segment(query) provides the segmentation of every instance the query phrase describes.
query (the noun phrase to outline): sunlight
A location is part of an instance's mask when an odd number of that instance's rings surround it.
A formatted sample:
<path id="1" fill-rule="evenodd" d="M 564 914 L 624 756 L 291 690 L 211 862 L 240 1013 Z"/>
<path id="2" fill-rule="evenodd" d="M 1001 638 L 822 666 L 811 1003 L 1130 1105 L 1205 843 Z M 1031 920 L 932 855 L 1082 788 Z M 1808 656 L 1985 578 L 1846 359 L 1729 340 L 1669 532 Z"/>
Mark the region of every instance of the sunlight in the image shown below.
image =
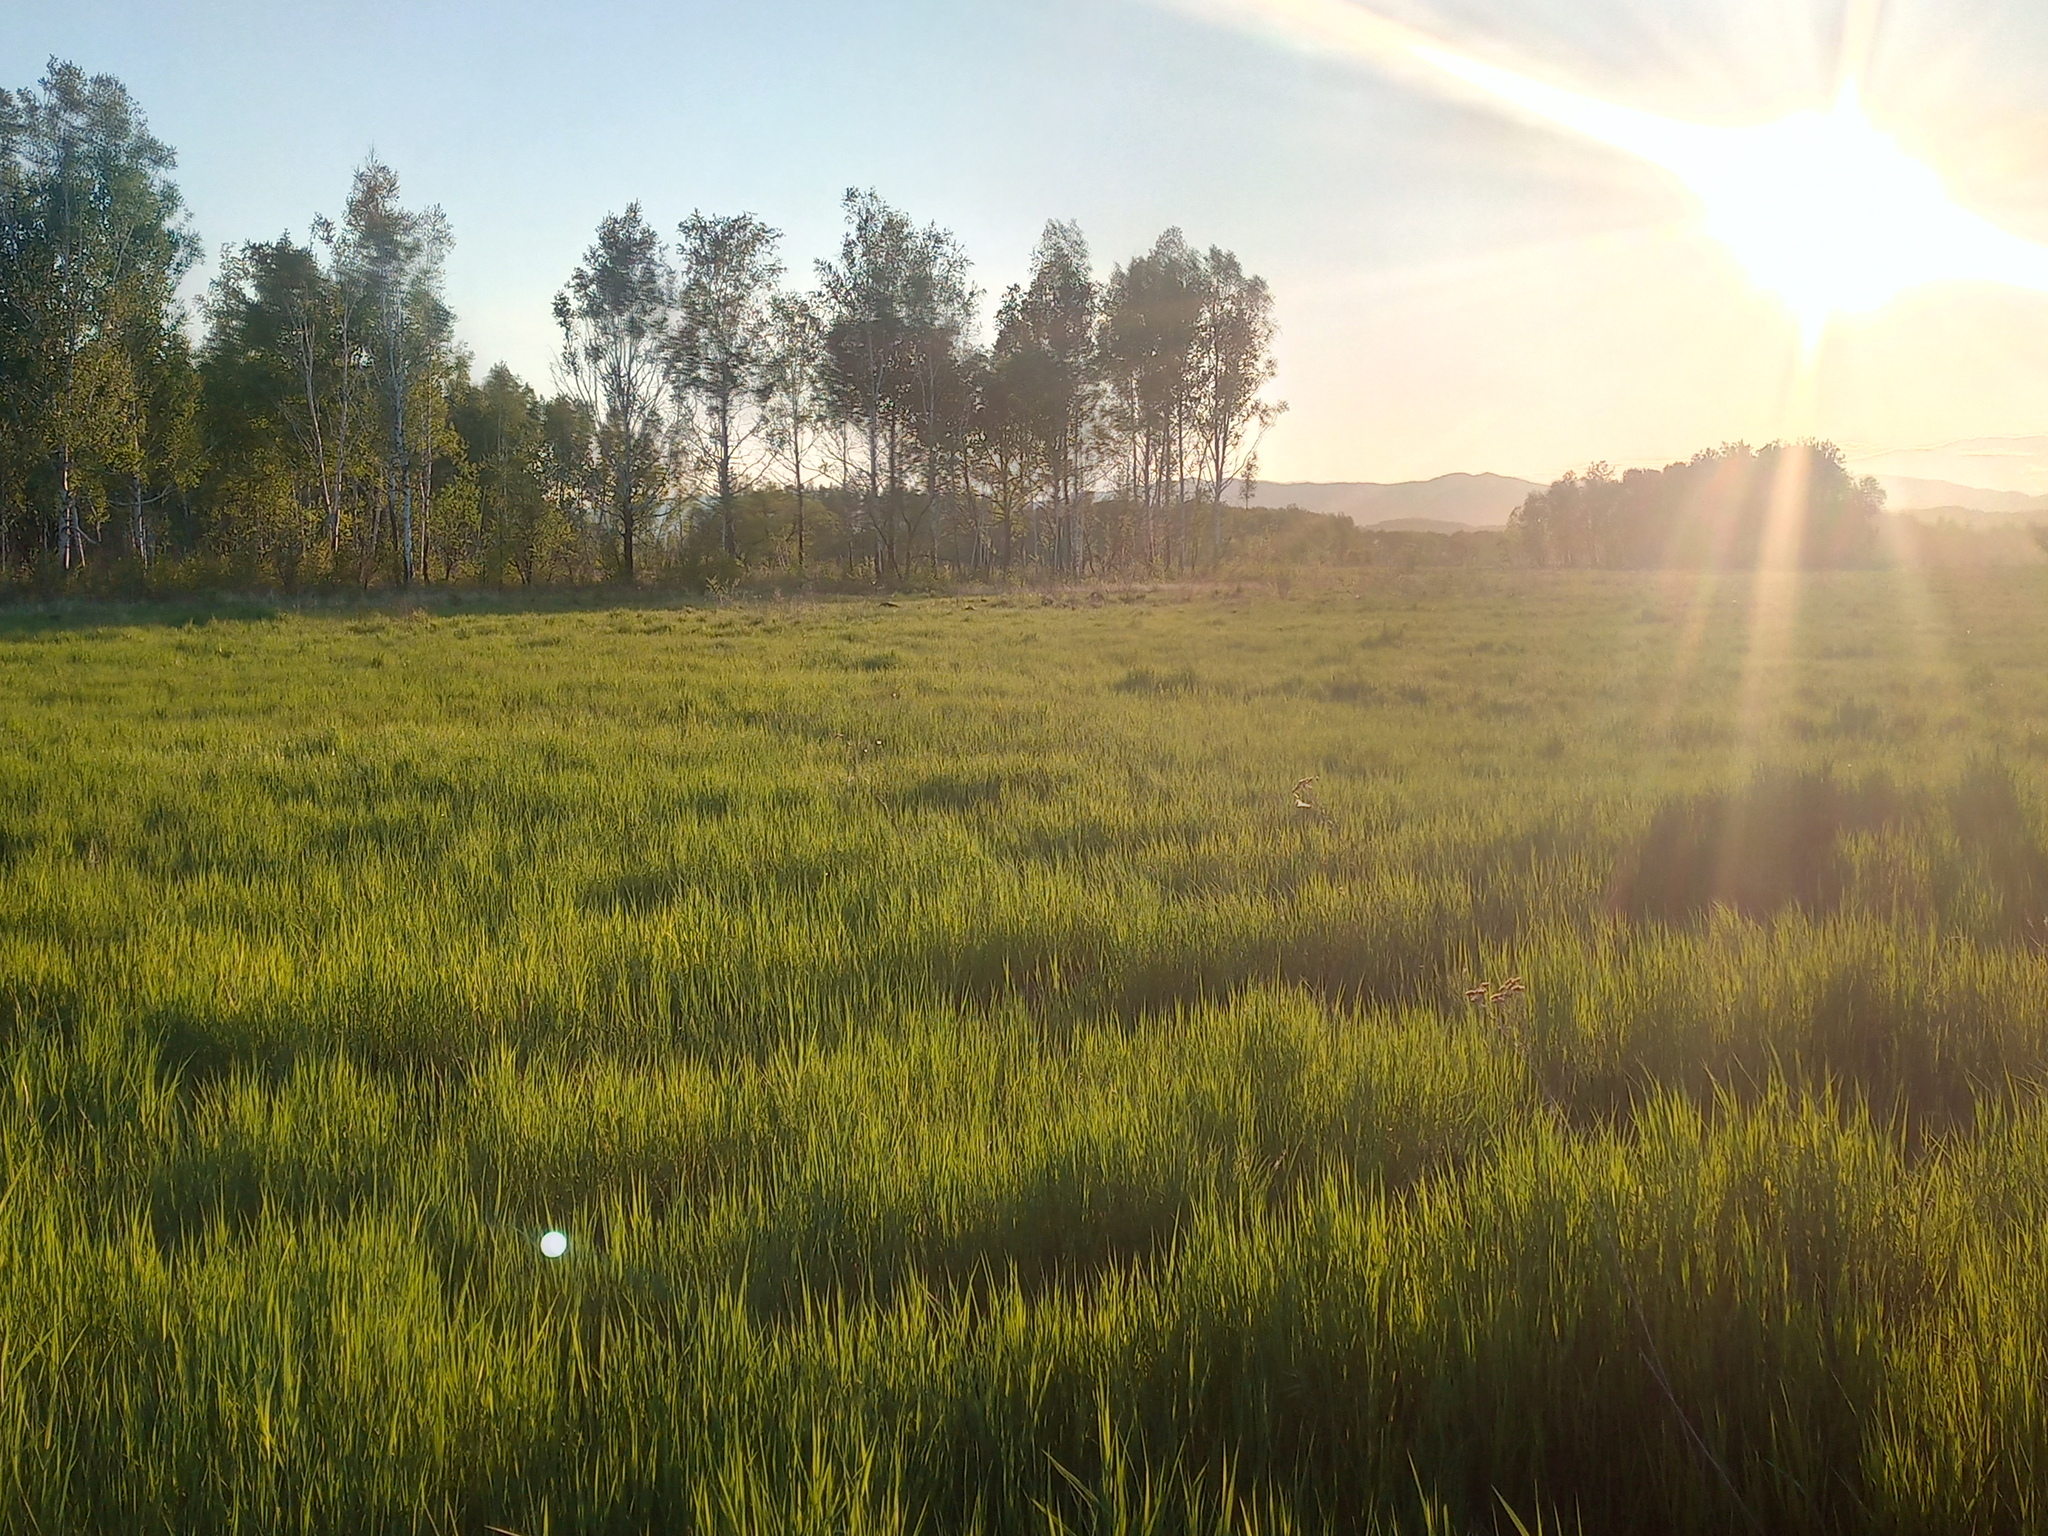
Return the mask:
<path id="1" fill-rule="evenodd" d="M 1985 281 L 2048 292 L 2048 251 L 1955 203 L 1932 168 L 1913 158 L 1866 117 L 1853 83 L 1845 87 L 1832 108 L 1803 111 L 1771 123 L 1729 128 L 1682 122 L 1566 90 L 1464 55 L 1342 0 L 1243 0 L 1237 12 L 1259 17 L 1297 38 L 1386 62 L 1413 60 L 1511 106 L 1667 169 L 1682 180 L 1703 205 L 1705 229 L 1729 249 L 1757 286 L 1779 297 L 1796 317 L 1811 345 L 1832 314 L 1874 311 L 1908 289 L 1944 281 Z"/>
<path id="2" fill-rule="evenodd" d="M 1706 228 L 1730 250 L 1759 286 L 1781 297 L 1811 336 L 1835 313 L 1873 311 L 1909 289 L 1939 281 L 1991 281 L 2048 291 L 2048 251 L 2009 233 L 1952 201 L 1932 168 L 1912 158 L 1865 116 L 1854 86 L 1845 88 L 1833 109 L 1804 111 L 1771 123 L 1741 128 L 1717 128 L 1678 122 L 1567 92 L 1425 44 L 1414 52 L 1445 72 L 1543 118 L 1665 167 L 1682 179 L 1704 205 Z"/>

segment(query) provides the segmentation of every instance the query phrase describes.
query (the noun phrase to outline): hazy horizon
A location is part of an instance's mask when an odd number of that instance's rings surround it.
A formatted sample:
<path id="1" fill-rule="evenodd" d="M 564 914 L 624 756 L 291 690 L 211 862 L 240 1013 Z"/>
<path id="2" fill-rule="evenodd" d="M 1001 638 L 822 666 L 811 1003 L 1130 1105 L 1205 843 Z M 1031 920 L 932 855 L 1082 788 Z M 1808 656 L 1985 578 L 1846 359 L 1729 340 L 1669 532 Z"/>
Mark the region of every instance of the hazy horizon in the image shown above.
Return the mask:
<path id="1" fill-rule="evenodd" d="M 500 359 L 544 386 L 556 343 L 548 304 L 604 214 L 637 199 L 665 234 L 691 210 L 755 212 L 782 231 L 793 277 L 836 249 L 842 189 L 863 186 L 962 237 L 991 307 L 1050 217 L 1079 221 L 1101 271 L 1140 252 L 1167 225 L 1236 251 L 1277 293 L 1283 419 L 1268 440 L 1261 474 L 1272 482 L 1402 481 L 1481 471 L 1541 480 L 1586 461 L 1661 463 L 1717 442 L 1814 430 L 1863 458 L 2048 429 L 2048 296 L 1981 285 L 1926 286 L 1826 330 L 1813 361 L 1810 408 L 1797 408 L 1800 325 L 1705 233 L 1686 189 L 1653 165 L 1240 20 L 1226 4 L 1190 10 L 1125 0 L 960 7 L 906 0 L 842 7 L 778 0 L 738 13 L 614 0 L 567 17 L 538 5 L 300 6 L 286 13 L 231 0 L 181 7 L 88 0 L 9 28 L 0 55 L 9 85 L 29 84 L 52 54 L 122 78 L 180 157 L 179 180 L 210 258 L 225 244 L 295 232 L 341 205 L 351 170 L 372 148 L 398 170 L 408 202 L 444 206 L 457 236 L 447 279 L 459 337 L 483 368 Z M 1620 102 L 1701 123 L 1757 123 L 1832 99 L 1841 54 L 1842 4 L 1412 3 L 1378 9 L 1486 59 Z M 1871 120 L 1939 172 L 1958 199 L 2021 236 L 2048 239 L 2047 18 L 2010 0 L 1906 0 L 1884 13 L 1863 86 Z M 610 61 L 623 41 L 645 73 L 621 81 Z M 1870 209 L 1870 239 L 1886 239 L 1883 208 Z"/>

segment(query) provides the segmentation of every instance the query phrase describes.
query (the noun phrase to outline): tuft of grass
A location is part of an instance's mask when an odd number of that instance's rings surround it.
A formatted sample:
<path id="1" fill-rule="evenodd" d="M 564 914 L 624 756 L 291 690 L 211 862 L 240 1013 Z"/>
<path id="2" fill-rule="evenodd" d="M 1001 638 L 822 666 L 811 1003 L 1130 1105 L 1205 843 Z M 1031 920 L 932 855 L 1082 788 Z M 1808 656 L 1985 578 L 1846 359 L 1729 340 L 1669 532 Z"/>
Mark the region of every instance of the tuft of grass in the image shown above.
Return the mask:
<path id="1" fill-rule="evenodd" d="M 1192 667 L 1183 666 L 1171 669 L 1146 667 L 1129 668 L 1112 686 L 1114 691 L 1122 693 L 1176 695 L 1195 692 L 1200 683 Z"/>

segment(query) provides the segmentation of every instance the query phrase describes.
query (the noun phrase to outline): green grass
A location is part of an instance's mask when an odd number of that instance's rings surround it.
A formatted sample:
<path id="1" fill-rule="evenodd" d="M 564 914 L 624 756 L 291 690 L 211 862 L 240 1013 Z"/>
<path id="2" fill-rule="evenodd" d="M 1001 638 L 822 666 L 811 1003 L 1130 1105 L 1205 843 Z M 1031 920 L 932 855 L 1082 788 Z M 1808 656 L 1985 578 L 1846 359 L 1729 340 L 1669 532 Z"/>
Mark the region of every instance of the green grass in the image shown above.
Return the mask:
<path id="1" fill-rule="evenodd" d="M 1749 665 L 1758 602 L 1745 581 L 1532 573 L 1361 574 L 1351 587 L 743 605 L 0 609 L 0 1529 L 149 1532 L 542 1531 L 2013 1531 L 2048 1528 L 2048 672 L 2048 576 L 2016 571 L 1812 577 L 1794 625 Z M 1523 994 L 1475 1004 L 1467 989 L 1514 975 Z"/>

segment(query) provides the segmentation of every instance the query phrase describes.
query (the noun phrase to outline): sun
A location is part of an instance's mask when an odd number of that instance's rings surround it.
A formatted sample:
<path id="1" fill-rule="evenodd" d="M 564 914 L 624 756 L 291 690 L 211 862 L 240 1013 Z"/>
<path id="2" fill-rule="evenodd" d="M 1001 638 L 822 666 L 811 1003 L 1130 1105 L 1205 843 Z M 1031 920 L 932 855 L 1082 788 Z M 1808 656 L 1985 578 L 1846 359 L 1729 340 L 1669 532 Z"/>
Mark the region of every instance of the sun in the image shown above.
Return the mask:
<path id="1" fill-rule="evenodd" d="M 1954 201 L 1933 168 L 1912 156 L 1867 118 L 1853 83 L 1844 88 L 1831 110 L 1809 110 L 1755 126 L 1715 127 L 1676 121 L 1570 92 L 1425 44 L 1410 44 L 1417 57 L 1490 95 L 1672 171 L 1692 191 L 1703 208 L 1705 229 L 1729 250 L 1756 283 L 1783 300 L 1811 339 L 1834 314 L 1874 311 L 1910 289 L 1945 281 L 1989 281 L 2048 291 L 2048 251 L 2003 229 Z"/>
<path id="2" fill-rule="evenodd" d="M 1700 197 L 1709 232 L 1721 240 L 1760 286 L 1780 296 L 1810 332 L 1838 312 L 1872 312 L 1907 290 L 1998 262 L 2000 234 L 1956 205 L 1931 167 L 1914 159 L 1866 118 L 1853 88 L 1845 89 L 1832 111 L 1806 111 L 1765 125 L 1718 134 L 1666 162 Z"/>
<path id="3" fill-rule="evenodd" d="M 1726 127 L 1684 122 L 1594 98 L 1461 54 L 1347 0 L 1200 0 L 1206 9 L 1221 4 L 1308 43 L 1388 63 L 1417 64 L 1536 119 L 1577 132 L 1671 171 L 1698 199 L 1704 229 L 1725 247 L 1755 283 L 1784 302 L 1812 346 L 1833 315 L 1874 311 L 1909 290 L 1940 282 L 1991 282 L 2048 292 L 2048 250 L 2005 230 L 1954 200 L 1933 168 L 1914 157 L 1868 118 L 1852 82 L 1832 104 L 1757 125 Z"/>
<path id="4" fill-rule="evenodd" d="M 1701 200 L 1707 231 L 1722 242 L 1759 286 L 1781 297 L 1811 336 L 1835 314 L 1873 312 L 1908 290 L 1943 281 L 1987 281 L 2048 290 L 2048 253 L 1956 203 L 1932 167 L 1914 158 L 1867 118 L 1852 84 L 1829 111 L 1810 110 L 1754 127 L 1660 135 L 1669 142 L 1636 149 L 1674 171 Z"/>

